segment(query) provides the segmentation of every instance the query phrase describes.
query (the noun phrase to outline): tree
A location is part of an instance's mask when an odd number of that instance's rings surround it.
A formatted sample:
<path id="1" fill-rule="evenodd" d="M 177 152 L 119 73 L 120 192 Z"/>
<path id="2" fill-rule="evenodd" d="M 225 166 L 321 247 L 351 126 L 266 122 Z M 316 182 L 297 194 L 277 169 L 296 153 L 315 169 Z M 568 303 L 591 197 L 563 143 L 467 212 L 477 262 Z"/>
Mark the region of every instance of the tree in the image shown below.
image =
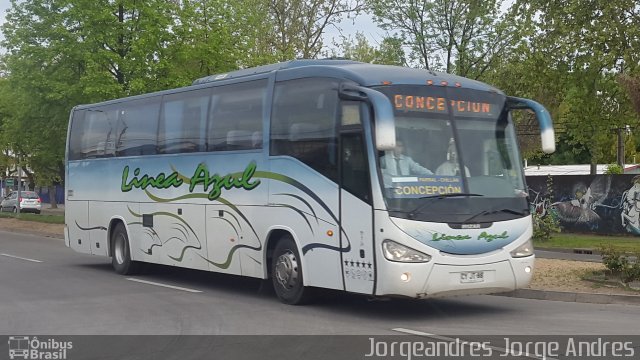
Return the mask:
<path id="1" fill-rule="evenodd" d="M 322 37 L 328 26 L 335 26 L 343 17 L 359 12 L 362 7 L 361 0 L 269 0 L 269 23 L 272 30 L 265 34 L 272 41 L 271 45 L 277 58 L 281 61 L 297 58 L 315 58 L 320 52 L 323 46 Z"/>
<path id="2" fill-rule="evenodd" d="M 510 94 L 536 99 L 549 109 L 555 121 L 556 133 L 564 136 L 575 158 L 584 157 L 575 151 L 587 152 L 594 171 L 596 163 L 615 161 L 615 138 L 610 131 L 627 124 L 634 124 L 629 101 L 616 79 L 619 74 L 637 73 L 639 64 L 638 53 L 631 50 L 639 44 L 640 32 L 633 20 L 640 10 L 633 1 L 624 0 L 617 2 L 598 0 L 571 0 L 560 3 L 552 0 L 522 1 L 515 2 L 510 11 L 510 18 L 519 23 L 519 36 L 525 39 L 516 50 L 507 52 L 497 67 L 487 74 L 489 80 Z M 525 123 L 527 130 L 533 124 Z"/>
<path id="3" fill-rule="evenodd" d="M 481 78 L 484 74 L 513 42 L 513 31 L 509 29 L 507 20 L 499 15 L 501 0 L 486 1 L 438 0 L 411 0 L 407 1 L 391 0 L 369 0 L 368 3 L 381 27 L 389 31 L 397 31 L 411 49 L 413 58 L 425 69 L 438 70 L 476 79 Z"/>
<path id="4" fill-rule="evenodd" d="M 339 56 L 334 52 L 334 56 L 346 58 L 357 61 L 378 64 L 392 65 L 401 66 L 406 64 L 405 56 L 401 39 L 390 37 L 385 37 L 378 48 L 370 44 L 363 33 L 357 32 L 354 38 L 350 37 L 342 37 L 342 44 L 335 44 L 341 53 Z"/>
<path id="5" fill-rule="evenodd" d="M 39 0 L 13 1 L 2 29 L 5 39 L 2 44 L 8 53 L 2 59 L 7 77 L 2 104 L 2 142 L 10 153 L 22 158 L 26 169 L 32 169 L 34 181 L 43 187 L 63 182 L 63 157 L 69 111 L 74 105 L 156 90 L 165 87 L 166 81 L 161 74 L 166 65 L 163 61 L 166 41 L 170 39 L 168 13 L 173 5 L 164 1 L 150 1 L 142 3 L 131 0 L 114 1 L 64 0 Z"/>
<path id="6" fill-rule="evenodd" d="M 180 7 L 176 9 L 175 20 L 172 30 L 173 40 L 168 44 L 164 62 L 171 65 L 166 67 L 167 87 L 171 87 L 188 85 L 195 79 L 205 76 L 230 71 L 243 65 L 241 61 L 250 46 L 247 42 L 248 36 L 254 36 L 250 32 L 267 17 L 263 14 L 257 19 L 260 9 L 255 7 L 258 2 L 253 0 L 245 1 L 200 0 L 196 1 L 183 1 Z"/>
<path id="7" fill-rule="evenodd" d="M 640 116 L 640 76 L 635 77 L 625 74 L 621 74 L 618 79 L 625 89 L 627 93 L 638 116 Z"/>

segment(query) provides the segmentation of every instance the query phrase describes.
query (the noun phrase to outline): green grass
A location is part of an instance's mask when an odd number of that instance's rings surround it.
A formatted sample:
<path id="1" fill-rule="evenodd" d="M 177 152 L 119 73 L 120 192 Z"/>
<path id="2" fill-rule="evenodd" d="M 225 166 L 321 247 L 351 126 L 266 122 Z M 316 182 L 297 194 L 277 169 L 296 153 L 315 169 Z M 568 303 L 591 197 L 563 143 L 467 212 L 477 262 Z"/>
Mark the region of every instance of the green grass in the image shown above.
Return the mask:
<path id="1" fill-rule="evenodd" d="M 598 250 L 602 246 L 610 244 L 621 251 L 630 252 L 640 252 L 640 237 L 622 236 L 609 236 L 589 234 L 558 233 L 560 234 L 554 234 L 549 241 L 534 241 L 534 245 L 539 248 L 562 248 L 566 249 L 587 248 Z"/>
<path id="2" fill-rule="evenodd" d="M 35 214 L 29 213 L 24 213 L 17 216 L 12 213 L 0 213 L 0 217 L 7 218 L 16 218 L 23 221 L 32 221 L 44 223 L 61 224 L 65 224 L 65 219 L 64 215 Z"/>

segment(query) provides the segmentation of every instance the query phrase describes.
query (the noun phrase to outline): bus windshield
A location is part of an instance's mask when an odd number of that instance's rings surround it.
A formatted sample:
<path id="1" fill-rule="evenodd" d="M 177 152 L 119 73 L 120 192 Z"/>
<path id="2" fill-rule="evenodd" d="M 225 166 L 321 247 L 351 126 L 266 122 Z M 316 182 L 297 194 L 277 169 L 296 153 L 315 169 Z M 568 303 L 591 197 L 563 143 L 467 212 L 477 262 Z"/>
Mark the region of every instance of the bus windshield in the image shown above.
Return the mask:
<path id="1" fill-rule="evenodd" d="M 457 223 L 468 222 L 487 222 L 511 219 L 527 215 L 526 191 L 514 127 L 508 112 L 505 108 L 505 96 L 499 93 L 467 89 L 430 86 L 385 86 L 377 89 L 389 97 L 395 110 L 396 134 L 396 149 L 379 153 L 379 164 L 383 187 L 388 208 L 392 215 L 426 221 Z"/>

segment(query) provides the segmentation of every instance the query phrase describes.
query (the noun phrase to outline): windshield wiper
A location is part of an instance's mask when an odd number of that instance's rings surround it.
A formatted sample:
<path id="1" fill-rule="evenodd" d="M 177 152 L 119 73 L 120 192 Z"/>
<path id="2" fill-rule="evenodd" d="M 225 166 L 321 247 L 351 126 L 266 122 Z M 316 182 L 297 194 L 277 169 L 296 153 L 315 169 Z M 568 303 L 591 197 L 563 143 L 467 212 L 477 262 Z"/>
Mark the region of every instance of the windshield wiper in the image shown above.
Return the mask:
<path id="1" fill-rule="evenodd" d="M 528 214 L 527 213 L 523 211 L 519 211 L 511 209 L 505 208 L 506 209 L 486 210 L 482 211 L 474 215 L 463 221 L 465 223 L 470 221 L 480 216 L 489 215 L 499 213 L 507 213 L 520 216 L 524 216 Z"/>
<path id="2" fill-rule="evenodd" d="M 455 197 L 478 196 L 485 196 L 481 194 L 471 193 L 449 193 L 447 194 L 443 194 L 427 196 L 418 198 L 419 199 L 443 199 L 449 197 Z M 409 218 L 414 218 L 417 212 L 421 211 L 427 206 L 432 204 L 432 202 L 426 202 L 421 204 L 408 213 Z"/>

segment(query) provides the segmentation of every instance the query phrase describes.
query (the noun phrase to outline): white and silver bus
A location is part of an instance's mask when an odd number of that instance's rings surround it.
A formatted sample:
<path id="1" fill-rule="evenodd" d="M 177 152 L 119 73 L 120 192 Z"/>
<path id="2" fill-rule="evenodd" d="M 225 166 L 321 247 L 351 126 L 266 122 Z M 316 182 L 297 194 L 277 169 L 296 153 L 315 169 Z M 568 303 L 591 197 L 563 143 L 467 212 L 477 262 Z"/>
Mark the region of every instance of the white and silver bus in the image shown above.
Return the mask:
<path id="1" fill-rule="evenodd" d="M 540 122 L 543 151 L 554 151 L 554 132 L 548 112 L 535 101 L 510 97 L 486 84 L 456 76 L 415 69 L 367 64 L 344 60 L 297 60 L 202 78 L 187 87 L 76 107 L 71 112 L 66 151 L 66 245 L 79 252 L 111 257 L 116 273 L 131 274 L 142 263 L 155 263 L 272 280 L 278 298 L 285 303 L 296 304 L 306 301 L 314 287 L 378 296 L 427 297 L 500 292 L 526 287 L 533 272 L 532 221 L 511 110 L 530 109 Z"/>

